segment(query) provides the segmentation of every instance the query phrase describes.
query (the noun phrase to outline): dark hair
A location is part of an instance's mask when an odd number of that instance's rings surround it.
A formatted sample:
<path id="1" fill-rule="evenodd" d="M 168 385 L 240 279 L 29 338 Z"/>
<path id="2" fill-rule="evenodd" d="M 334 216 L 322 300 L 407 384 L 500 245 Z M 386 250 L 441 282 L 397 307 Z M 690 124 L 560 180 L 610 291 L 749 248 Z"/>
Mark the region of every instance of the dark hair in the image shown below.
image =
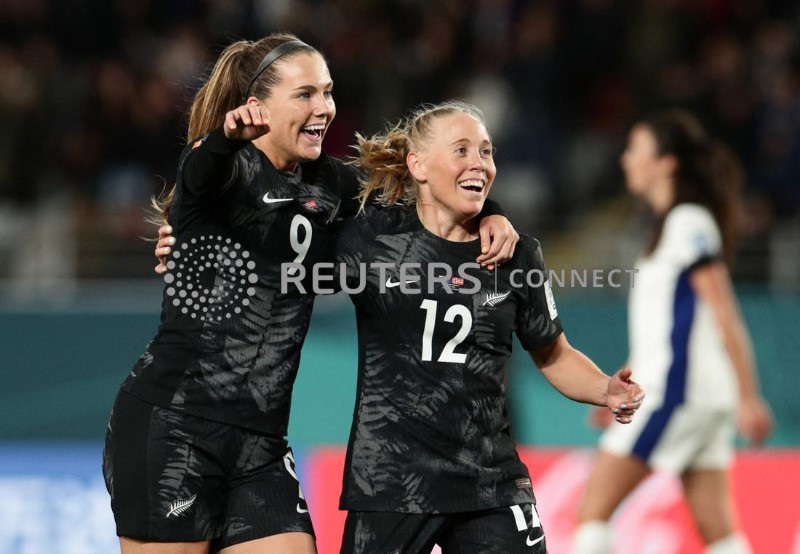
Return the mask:
<path id="1" fill-rule="evenodd" d="M 744 177 L 740 163 L 729 148 L 720 141 L 710 137 L 697 118 L 685 111 L 676 109 L 659 112 L 645 117 L 637 121 L 636 125 L 644 126 L 653 133 L 659 156 L 672 155 L 677 159 L 677 165 L 674 176 L 675 190 L 674 199 L 670 210 L 679 204 L 694 203 L 702 205 L 709 209 L 721 231 L 724 261 L 731 263 L 734 249 L 735 219 L 738 200 Z M 660 239 L 666 214 L 657 220 L 647 251 L 651 254 Z"/>
<path id="2" fill-rule="evenodd" d="M 279 81 L 277 69 L 279 63 L 300 52 L 322 54 L 311 46 L 303 44 L 289 50 L 261 70 L 259 75 L 260 65 L 265 58 L 278 47 L 290 41 L 301 42 L 295 35 L 287 33 L 276 33 L 255 41 L 238 41 L 231 44 L 223 50 L 215 63 L 207 80 L 196 94 L 190 107 L 187 137 L 187 143 L 199 138 L 222 125 L 227 112 L 234 109 L 246 101 L 245 94 L 259 98 L 269 98 L 274 87 Z M 168 209 L 174 197 L 175 186 L 161 199 L 152 198 L 151 204 L 156 213 L 154 223 L 167 223 Z"/>

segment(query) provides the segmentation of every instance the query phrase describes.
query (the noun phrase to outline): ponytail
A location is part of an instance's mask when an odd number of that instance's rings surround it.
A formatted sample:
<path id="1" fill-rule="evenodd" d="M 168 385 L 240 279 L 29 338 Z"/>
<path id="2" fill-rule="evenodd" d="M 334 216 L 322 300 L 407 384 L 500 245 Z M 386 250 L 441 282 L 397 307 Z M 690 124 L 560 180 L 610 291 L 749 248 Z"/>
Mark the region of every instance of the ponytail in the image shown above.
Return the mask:
<path id="1" fill-rule="evenodd" d="M 377 201 L 384 206 L 415 203 L 416 197 L 416 185 L 407 168 L 406 157 L 410 150 L 407 124 L 401 121 L 385 134 L 378 134 L 366 138 L 356 132 L 357 146 L 359 154 L 356 164 L 362 168 L 368 177 L 363 183 L 358 196 L 362 211 L 372 194 L 377 192 Z"/>
<path id="2" fill-rule="evenodd" d="M 723 256 L 728 265 L 732 262 L 735 244 L 736 215 L 740 191 L 744 180 L 744 173 L 740 163 L 731 150 L 720 141 L 712 139 L 694 116 L 682 110 L 671 110 L 657 113 L 638 122 L 653 133 L 661 156 L 674 155 L 678 162 L 674 177 L 675 185 L 674 206 L 684 203 L 695 203 L 705 206 L 712 214 L 721 231 Z M 657 221 L 647 252 L 652 253 L 658 243 L 663 228 L 664 216 Z"/>
<path id="3" fill-rule="evenodd" d="M 287 59 L 292 55 L 301 52 L 321 54 L 311 46 L 301 43 L 296 36 L 288 33 L 276 33 L 255 41 L 242 40 L 231 44 L 224 49 L 215 63 L 207 80 L 196 94 L 190 108 L 187 135 L 187 144 L 223 125 L 226 113 L 234 109 L 246 101 L 245 95 L 266 98 L 270 97 L 273 88 L 280 81 L 275 63 L 260 65 L 270 53 L 283 44 L 291 41 L 300 42 L 297 47 L 283 51 L 281 60 Z M 151 204 L 155 213 L 150 220 L 159 224 L 167 224 L 169 207 L 175 196 L 175 185 L 161 198 L 151 197 Z"/>

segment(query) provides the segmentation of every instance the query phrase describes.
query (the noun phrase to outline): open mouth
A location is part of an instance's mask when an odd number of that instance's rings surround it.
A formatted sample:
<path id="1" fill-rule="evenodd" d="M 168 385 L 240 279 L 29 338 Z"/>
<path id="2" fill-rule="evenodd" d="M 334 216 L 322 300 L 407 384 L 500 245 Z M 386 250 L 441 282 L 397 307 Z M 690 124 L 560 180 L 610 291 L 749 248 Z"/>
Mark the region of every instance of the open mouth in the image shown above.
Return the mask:
<path id="1" fill-rule="evenodd" d="M 322 138 L 325 128 L 325 124 L 314 124 L 305 126 L 301 129 L 301 133 L 315 140 L 319 140 Z"/>
<path id="2" fill-rule="evenodd" d="M 485 186 L 485 182 L 481 180 L 477 179 L 472 179 L 470 180 L 466 180 L 458 183 L 460 188 L 473 192 L 480 193 L 482 192 Z"/>

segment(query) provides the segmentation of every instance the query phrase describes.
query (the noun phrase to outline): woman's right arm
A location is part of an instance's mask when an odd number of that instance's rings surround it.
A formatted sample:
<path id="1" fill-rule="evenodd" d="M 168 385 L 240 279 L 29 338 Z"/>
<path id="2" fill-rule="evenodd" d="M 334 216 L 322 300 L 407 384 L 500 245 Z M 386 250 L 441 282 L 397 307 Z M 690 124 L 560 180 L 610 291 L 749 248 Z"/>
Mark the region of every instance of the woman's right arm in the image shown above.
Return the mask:
<path id="1" fill-rule="evenodd" d="M 269 132 L 269 118 L 266 109 L 252 101 L 226 113 L 223 125 L 193 143 L 191 152 L 186 156 L 180 169 L 183 187 L 189 192 L 197 196 L 216 194 L 219 190 L 221 183 L 226 183 L 232 176 L 235 160 L 235 154 L 249 142 Z"/>
<path id="2" fill-rule="evenodd" d="M 235 154 L 249 142 L 269 132 L 269 114 L 261 104 L 250 102 L 226 113 L 225 121 L 222 126 L 194 142 L 190 153 L 185 156 L 179 171 L 181 184 L 184 190 L 196 197 L 209 197 L 217 194 L 222 186 L 230 180 L 234 170 Z M 173 228 L 167 224 L 159 228 L 158 242 L 154 252 L 159 262 L 155 269 L 156 273 L 162 274 L 167 271 L 165 261 L 176 239 L 172 236 Z"/>

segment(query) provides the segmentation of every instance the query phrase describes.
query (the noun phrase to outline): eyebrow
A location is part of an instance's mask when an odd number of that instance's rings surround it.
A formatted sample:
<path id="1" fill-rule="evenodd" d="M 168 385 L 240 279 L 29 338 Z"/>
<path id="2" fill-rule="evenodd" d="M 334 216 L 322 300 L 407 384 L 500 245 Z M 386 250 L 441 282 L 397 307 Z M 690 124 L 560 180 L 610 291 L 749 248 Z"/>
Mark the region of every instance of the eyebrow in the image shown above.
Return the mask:
<path id="1" fill-rule="evenodd" d="M 329 81 L 318 88 L 316 85 L 308 84 L 302 85 L 294 88 L 293 91 L 302 90 L 315 90 L 319 88 L 325 89 L 333 87 L 333 81 Z"/>
<path id="2" fill-rule="evenodd" d="M 467 142 L 471 142 L 470 139 L 466 138 L 461 138 L 455 140 L 450 143 L 452 145 L 456 145 L 460 143 Z M 489 139 L 483 139 L 485 140 L 481 140 L 479 144 L 492 144 L 491 140 Z"/>

